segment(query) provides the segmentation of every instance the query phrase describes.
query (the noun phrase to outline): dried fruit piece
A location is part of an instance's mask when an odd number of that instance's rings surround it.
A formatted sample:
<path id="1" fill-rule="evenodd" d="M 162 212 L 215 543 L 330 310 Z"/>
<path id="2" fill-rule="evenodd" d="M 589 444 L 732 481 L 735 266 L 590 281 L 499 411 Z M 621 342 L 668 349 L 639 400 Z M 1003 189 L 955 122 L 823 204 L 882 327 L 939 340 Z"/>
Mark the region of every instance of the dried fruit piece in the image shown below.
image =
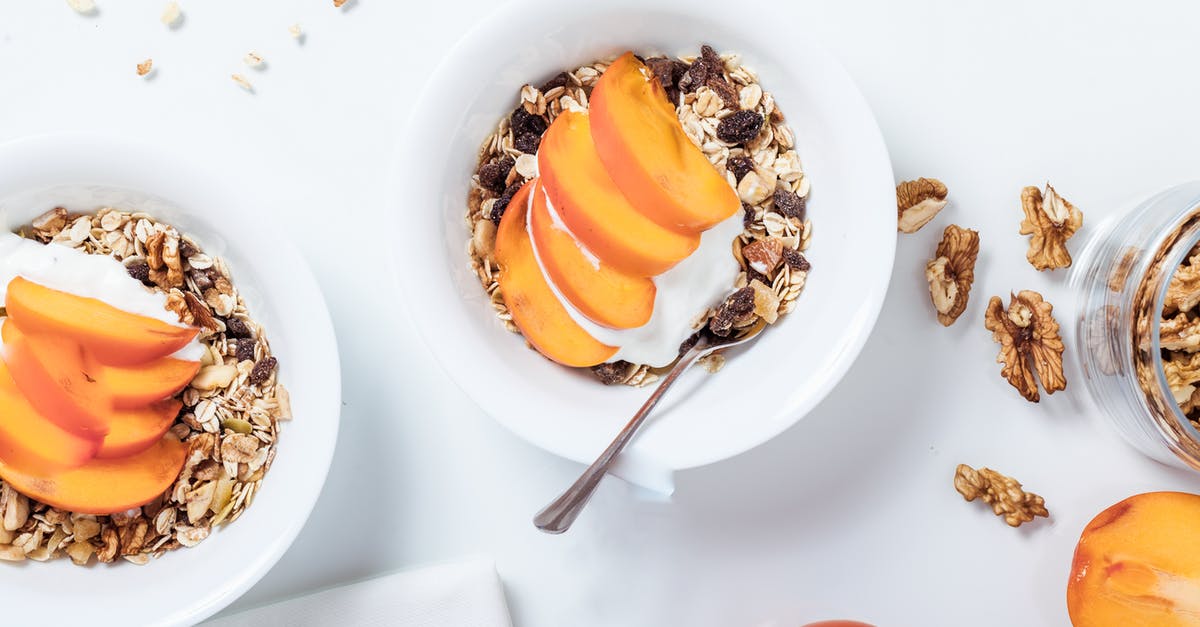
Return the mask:
<path id="1" fill-rule="evenodd" d="M 153 68 L 153 60 L 148 58 L 144 61 L 137 64 L 136 69 L 138 76 L 145 76 L 149 74 Z"/>
<path id="2" fill-rule="evenodd" d="M 804 221 L 806 217 L 806 199 L 791 191 L 778 186 L 774 193 L 773 198 L 775 210 L 786 217 Z"/>
<path id="3" fill-rule="evenodd" d="M 479 168 L 478 173 L 480 184 L 484 188 L 497 193 L 501 193 L 505 190 L 507 177 L 515 164 L 515 159 L 507 154 L 498 160 L 491 161 L 483 165 Z"/>
<path id="4" fill-rule="evenodd" d="M 528 112 L 522 107 L 517 107 L 510 116 L 510 125 L 513 131 L 514 137 L 527 133 L 533 133 L 540 136 L 545 132 L 548 126 L 545 120 L 540 116 Z"/>
<path id="5" fill-rule="evenodd" d="M 768 324 L 772 324 L 778 320 L 778 309 L 780 300 L 777 294 L 768 286 L 760 280 L 753 280 L 750 285 L 754 292 L 754 306 L 753 310 L 754 314 L 764 319 Z"/>
<path id="6" fill-rule="evenodd" d="M 258 362 L 254 367 L 247 381 L 252 385 L 259 385 L 269 379 L 276 367 L 277 363 L 277 359 L 272 356 Z"/>
<path id="7" fill-rule="evenodd" d="M 940 323 L 944 326 L 951 326 L 965 310 L 974 278 L 974 270 L 979 250 L 979 236 L 976 231 L 951 224 L 945 228 L 942 239 L 935 252 L 935 258 L 927 263 L 925 275 L 929 285 L 932 300 Z"/>
<path id="8" fill-rule="evenodd" d="M 1033 521 L 1035 517 L 1048 517 L 1049 513 L 1041 496 L 1024 490 L 1019 482 L 1012 478 L 985 467 L 977 470 L 966 464 L 959 464 L 956 469 L 954 480 L 954 488 L 969 502 L 981 497 L 983 502 L 991 506 L 994 513 L 998 516 L 1003 516 L 1006 523 L 1014 528 L 1024 523 Z"/>
<path id="9" fill-rule="evenodd" d="M 764 239 L 755 241 L 742 248 L 742 255 L 750 268 L 761 274 L 770 276 L 782 260 L 784 247 L 782 241 L 772 236 Z"/>
<path id="10" fill-rule="evenodd" d="M 762 128 L 764 120 L 762 114 L 754 111 L 738 111 L 722 119 L 717 128 L 717 137 L 722 141 L 732 144 L 741 144 L 754 139 L 758 135 Z"/>
<path id="11" fill-rule="evenodd" d="M 591 370 L 600 380 L 604 385 L 611 385 L 623 383 L 629 375 L 632 364 L 626 361 L 616 361 L 614 362 L 600 364 L 592 367 Z"/>
<path id="12" fill-rule="evenodd" d="M 783 259 L 788 266 L 794 270 L 806 272 L 811 269 L 811 265 L 801 252 L 790 248 L 784 248 L 783 253 Z"/>
<path id="13" fill-rule="evenodd" d="M 719 307 L 709 323 L 709 328 L 712 333 L 720 337 L 727 337 L 730 333 L 735 322 L 755 310 L 755 290 L 749 286 L 733 292 Z"/>
<path id="14" fill-rule="evenodd" d="M 1064 345 L 1059 335 L 1059 326 L 1052 315 L 1053 307 L 1034 291 L 1024 290 L 1015 295 L 1010 295 L 1010 306 L 1005 310 L 999 297 L 991 297 L 985 316 L 985 327 L 993 333 L 993 339 L 1002 346 L 996 362 L 1004 365 L 1001 374 L 1030 402 L 1039 402 L 1038 379 L 1048 395 L 1066 388 L 1062 357 Z"/>
<path id="15" fill-rule="evenodd" d="M 489 218 L 498 226 L 508 206 L 512 199 L 523 186 L 519 183 L 515 183 L 507 188 L 503 192 L 493 205 L 491 211 Z"/>
<path id="16" fill-rule="evenodd" d="M 948 191 L 946 187 L 939 179 L 923 178 L 902 182 L 896 187 L 898 215 L 898 229 L 905 233 L 914 233 L 930 221 L 946 206 Z"/>
<path id="17" fill-rule="evenodd" d="M 746 156 L 734 156 L 727 159 L 725 168 L 734 174 L 735 181 L 739 181 L 748 173 L 754 169 L 754 163 L 752 159 Z"/>
<path id="18" fill-rule="evenodd" d="M 541 135 L 530 132 L 526 132 L 516 137 L 513 144 L 514 148 L 528 154 L 533 154 L 537 152 L 541 139 Z"/>
<path id="19" fill-rule="evenodd" d="M 1026 258 L 1039 271 L 1068 267 L 1073 263 L 1065 244 L 1082 225 L 1082 214 L 1080 210 L 1057 194 L 1048 182 L 1044 193 L 1032 186 L 1024 188 L 1021 195 L 1022 206 L 1025 216 L 1021 223 L 1019 234 L 1031 236 Z"/>

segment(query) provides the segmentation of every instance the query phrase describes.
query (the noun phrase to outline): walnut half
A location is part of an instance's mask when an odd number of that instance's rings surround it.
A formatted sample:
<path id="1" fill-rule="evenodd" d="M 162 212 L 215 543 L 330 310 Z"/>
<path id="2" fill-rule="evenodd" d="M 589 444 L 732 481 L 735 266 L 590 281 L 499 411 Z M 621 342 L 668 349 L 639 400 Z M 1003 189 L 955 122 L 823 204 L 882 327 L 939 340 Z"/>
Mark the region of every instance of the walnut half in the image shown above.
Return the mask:
<path id="1" fill-rule="evenodd" d="M 913 181 L 903 181 L 897 187 L 898 229 L 905 233 L 914 233 L 930 221 L 946 206 L 948 191 L 945 185 L 937 179 L 920 178 Z"/>
<path id="2" fill-rule="evenodd" d="M 954 480 L 955 489 L 969 502 L 979 498 L 985 503 L 990 505 L 997 516 L 1003 516 L 1006 523 L 1015 528 L 1024 523 L 1033 521 L 1036 516 L 1048 517 L 1049 513 L 1042 497 L 1033 493 L 1024 491 L 1021 484 L 1012 478 L 985 467 L 977 470 L 965 464 L 959 464 L 956 469 Z"/>
<path id="3" fill-rule="evenodd" d="M 1052 314 L 1053 306 L 1035 291 L 1025 290 L 1010 296 L 1010 306 L 1005 310 L 1000 298 L 994 296 L 990 299 L 985 316 L 985 327 L 993 333 L 993 339 L 1002 346 L 996 362 L 1003 364 L 1001 374 L 1030 402 L 1039 402 L 1038 379 L 1048 395 L 1066 388 L 1062 356 L 1065 347 L 1059 335 L 1059 326 Z"/>
<path id="4" fill-rule="evenodd" d="M 929 285 L 932 300 L 940 323 L 947 327 L 953 324 L 966 308 L 970 291 L 974 278 L 974 269 L 979 251 L 979 236 L 976 231 L 951 224 L 945 228 L 942 239 L 935 252 L 935 258 L 927 262 L 925 275 Z"/>
<path id="5" fill-rule="evenodd" d="M 1039 271 L 1068 267 L 1073 263 L 1065 244 L 1082 225 L 1082 214 L 1080 210 L 1057 194 L 1053 187 L 1047 182 L 1044 193 L 1032 186 L 1024 188 L 1021 195 L 1022 206 L 1025 216 L 1020 225 L 1020 235 L 1031 235 L 1026 259 Z"/>

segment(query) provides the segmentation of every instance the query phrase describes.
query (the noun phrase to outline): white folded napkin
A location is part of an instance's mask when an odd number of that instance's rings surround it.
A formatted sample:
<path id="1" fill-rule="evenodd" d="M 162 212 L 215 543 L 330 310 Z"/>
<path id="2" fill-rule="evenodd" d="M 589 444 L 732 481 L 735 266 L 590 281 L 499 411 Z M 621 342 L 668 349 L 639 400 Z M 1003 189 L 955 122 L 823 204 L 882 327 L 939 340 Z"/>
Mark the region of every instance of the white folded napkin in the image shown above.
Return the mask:
<path id="1" fill-rule="evenodd" d="M 484 559 L 387 575 L 240 612 L 204 623 L 209 627 L 247 627 L 280 626 L 297 627 L 339 625 L 355 626 L 440 627 L 451 625 L 458 627 L 511 627 L 503 590 L 493 563 Z"/>

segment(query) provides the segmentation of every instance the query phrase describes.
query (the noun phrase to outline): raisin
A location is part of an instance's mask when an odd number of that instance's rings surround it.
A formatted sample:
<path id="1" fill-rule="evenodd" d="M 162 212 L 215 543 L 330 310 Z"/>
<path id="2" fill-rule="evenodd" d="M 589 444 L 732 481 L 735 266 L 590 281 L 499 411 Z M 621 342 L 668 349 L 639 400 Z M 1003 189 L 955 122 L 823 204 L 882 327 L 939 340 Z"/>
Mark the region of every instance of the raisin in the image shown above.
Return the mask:
<path id="1" fill-rule="evenodd" d="M 767 276 L 759 272 L 751 267 L 747 267 L 746 271 L 748 284 L 756 280 L 760 282 L 765 286 L 770 287 L 772 283 Z"/>
<path id="2" fill-rule="evenodd" d="M 605 385 L 611 385 L 621 383 L 625 380 L 630 364 L 629 362 L 621 360 L 614 362 L 597 365 L 592 367 L 591 370 Z"/>
<path id="3" fill-rule="evenodd" d="M 520 183 L 515 183 L 505 189 L 503 193 L 498 197 L 491 210 L 490 219 L 498 226 L 505 211 L 509 203 L 521 187 Z"/>
<path id="4" fill-rule="evenodd" d="M 718 125 L 717 132 L 718 139 L 731 144 L 740 144 L 754 139 L 762 128 L 764 120 L 762 114 L 752 111 L 738 111 L 723 119 Z"/>
<path id="5" fill-rule="evenodd" d="M 724 107 L 737 110 L 740 106 L 739 94 L 727 80 L 723 77 L 710 75 L 705 84 L 721 97 Z"/>
<path id="6" fill-rule="evenodd" d="M 195 256 L 201 252 L 192 243 L 185 239 L 181 239 L 179 242 L 179 252 L 181 257 L 185 259 Z"/>
<path id="7" fill-rule="evenodd" d="M 709 330 L 715 335 L 721 337 L 728 337 L 735 321 L 754 310 L 754 289 L 748 286 L 734 292 L 719 306 L 715 315 L 710 319 Z"/>
<path id="8" fill-rule="evenodd" d="M 235 355 L 239 362 L 246 361 L 253 361 L 255 356 L 255 348 L 256 342 L 252 339 L 239 339 L 237 342 Z"/>
<path id="9" fill-rule="evenodd" d="M 674 69 L 675 65 L 673 60 L 665 57 L 654 57 L 646 60 L 645 63 L 653 75 L 657 78 L 665 90 L 675 86 Z"/>
<path id="10" fill-rule="evenodd" d="M 527 133 L 533 133 L 539 136 L 544 133 L 547 127 L 545 120 L 541 117 L 537 115 L 529 113 L 522 107 L 518 107 L 512 113 L 510 119 L 510 124 L 515 137 Z"/>
<path id="11" fill-rule="evenodd" d="M 700 339 L 702 331 L 698 331 L 694 333 L 681 343 L 678 354 L 682 355 L 690 350 L 697 345 Z"/>
<path id="12" fill-rule="evenodd" d="M 744 215 L 743 216 L 743 222 L 744 228 L 750 228 L 754 222 L 755 214 L 755 209 L 747 203 L 743 202 L 742 205 Z"/>
<path id="13" fill-rule="evenodd" d="M 564 87 L 568 84 L 569 80 L 568 74 L 565 72 L 560 72 L 560 73 L 545 83 L 540 87 L 540 91 L 544 93 L 559 87 Z"/>
<path id="14" fill-rule="evenodd" d="M 744 156 L 736 156 L 728 158 L 726 164 L 727 170 L 731 171 L 735 176 L 735 180 L 740 181 L 749 172 L 754 169 L 754 162 L 750 157 Z"/>
<path id="15" fill-rule="evenodd" d="M 231 317 L 224 320 L 227 337 L 240 339 L 245 338 L 250 338 L 252 334 L 248 326 L 240 319 Z"/>
<path id="16" fill-rule="evenodd" d="M 147 262 L 138 260 L 130 263 L 126 266 L 127 273 L 133 278 L 144 283 L 149 282 L 149 266 Z"/>
<path id="17" fill-rule="evenodd" d="M 504 190 L 507 177 L 515 163 L 513 157 L 506 155 L 500 159 L 487 163 L 481 166 L 478 171 L 481 186 L 496 193 L 500 193 Z"/>
<path id="18" fill-rule="evenodd" d="M 792 269 L 806 272 L 811 269 L 811 264 L 801 252 L 791 248 L 783 248 L 783 258 L 786 264 Z"/>
<path id="19" fill-rule="evenodd" d="M 540 143 L 541 135 L 530 132 L 526 132 L 516 137 L 514 141 L 514 147 L 524 153 L 531 154 L 535 154 Z"/>
<path id="20" fill-rule="evenodd" d="M 214 283 L 205 272 L 201 271 L 192 270 L 189 274 L 195 285 L 198 292 L 201 293 L 215 286 Z"/>
<path id="21" fill-rule="evenodd" d="M 686 73 L 678 82 L 678 86 L 681 92 L 686 93 L 690 93 L 695 91 L 707 81 L 708 75 L 708 67 L 699 59 L 690 65 Z"/>
<path id="22" fill-rule="evenodd" d="M 704 63 L 710 76 L 715 75 L 721 76 L 724 70 L 724 62 L 719 55 L 711 46 L 704 44 L 701 48 L 701 54 L 698 61 Z"/>
<path id="23" fill-rule="evenodd" d="M 276 367 L 277 361 L 275 357 L 267 357 L 256 364 L 252 370 L 248 378 L 248 382 L 252 385 L 258 385 L 269 379 Z"/>
<path id="24" fill-rule="evenodd" d="M 780 188 L 775 191 L 773 199 L 776 211 L 789 218 L 795 218 L 802 221 L 805 219 L 806 211 L 806 200 L 793 192 Z"/>

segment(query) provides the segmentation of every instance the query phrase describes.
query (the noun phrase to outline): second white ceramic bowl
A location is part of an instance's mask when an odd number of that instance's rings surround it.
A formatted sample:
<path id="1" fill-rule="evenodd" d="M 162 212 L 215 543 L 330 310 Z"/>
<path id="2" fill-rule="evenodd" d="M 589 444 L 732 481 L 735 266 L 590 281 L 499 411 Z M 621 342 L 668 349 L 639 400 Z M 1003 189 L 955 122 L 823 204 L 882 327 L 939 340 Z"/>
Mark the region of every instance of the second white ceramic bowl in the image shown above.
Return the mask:
<path id="1" fill-rule="evenodd" d="M 508 4 L 475 28 L 442 63 L 420 97 L 397 151 L 392 207 L 397 223 L 396 264 L 414 320 L 439 360 L 463 389 L 502 424 L 537 446 L 582 463 L 592 461 L 648 395 L 647 390 L 602 386 L 587 373 L 561 368 L 528 349 L 522 339 L 503 330 L 468 264 L 464 245 L 470 236 L 462 218 L 478 149 L 500 118 L 517 106 L 516 95 L 523 83 L 540 84 L 558 72 L 630 49 L 640 53 L 697 54 L 701 43 L 742 54 L 745 64 L 758 72 L 764 89 L 772 92 L 795 132 L 797 149 L 813 187 L 808 208 L 814 227 L 809 282 L 794 311 L 752 346 L 733 356 L 716 376 L 694 371 L 671 392 L 621 462 L 617 475 L 651 487 L 669 490 L 673 471 L 726 459 L 772 438 L 811 410 L 843 376 L 868 337 L 884 299 L 892 267 L 896 234 L 894 183 L 885 144 L 867 104 L 843 69 L 827 53 L 787 26 L 794 20 L 770 20 L 760 11 L 727 11 L 728 7 L 674 0 L 568 3 L 539 0 Z"/>

